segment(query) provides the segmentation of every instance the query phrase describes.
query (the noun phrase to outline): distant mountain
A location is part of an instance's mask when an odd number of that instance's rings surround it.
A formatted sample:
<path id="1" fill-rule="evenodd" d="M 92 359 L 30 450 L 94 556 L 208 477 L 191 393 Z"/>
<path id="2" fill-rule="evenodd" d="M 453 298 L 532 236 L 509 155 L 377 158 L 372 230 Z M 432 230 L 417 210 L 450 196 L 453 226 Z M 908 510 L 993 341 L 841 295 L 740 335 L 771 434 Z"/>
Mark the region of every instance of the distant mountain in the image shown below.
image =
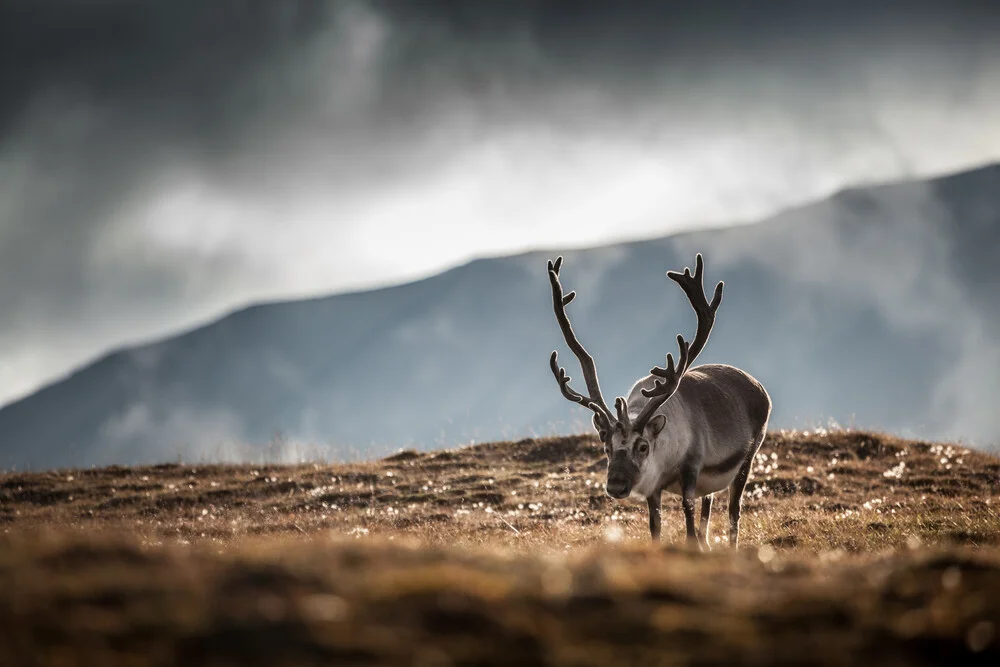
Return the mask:
<path id="1" fill-rule="evenodd" d="M 733 362 L 762 380 L 774 399 L 773 427 L 823 425 L 829 420 L 926 438 L 956 438 L 990 449 L 1000 439 L 1000 166 L 993 166 L 944 178 L 849 190 L 819 203 L 791 210 L 758 224 L 565 253 L 564 285 L 580 295 L 569 308 L 576 330 L 595 358 L 609 403 L 674 348 L 676 333 L 692 336 L 695 319 L 680 290 L 663 273 L 692 264 L 697 251 L 706 255 L 707 281 L 726 280 L 725 296 L 714 334 L 698 362 Z M 250 307 L 183 335 L 112 354 L 0 411 L 0 467 L 41 467 L 209 458 L 251 458 L 284 442 L 299 446 L 299 454 L 344 457 L 376 455 L 398 447 L 435 448 L 459 443 L 589 429 L 589 413 L 561 398 L 547 365 L 554 348 L 578 384 L 583 381 L 573 356 L 566 350 L 552 313 L 544 263 L 555 251 L 476 261 L 426 280 L 386 289 Z"/>

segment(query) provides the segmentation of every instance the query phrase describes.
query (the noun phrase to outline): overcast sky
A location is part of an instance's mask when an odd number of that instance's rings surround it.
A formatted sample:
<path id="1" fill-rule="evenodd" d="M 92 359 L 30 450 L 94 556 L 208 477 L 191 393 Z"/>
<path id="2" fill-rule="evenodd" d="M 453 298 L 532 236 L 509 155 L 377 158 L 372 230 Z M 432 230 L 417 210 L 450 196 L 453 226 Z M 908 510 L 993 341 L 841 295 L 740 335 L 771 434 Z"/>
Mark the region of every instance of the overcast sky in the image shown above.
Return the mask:
<path id="1" fill-rule="evenodd" d="M 310 295 L 406 281 L 476 257 L 536 248 L 592 245 L 704 226 L 746 222 L 852 184 L 943 173 L 1000 158 L 1000 12 L 985 3 L 862 3 L 730 2 L 699 2 L 696 9 L 677 9 L 673 3 L 575 2 L 189 2 L 5 0 L 0 6 L 0 405 L 109 349 L 178 331 L 254 300 Z"/>

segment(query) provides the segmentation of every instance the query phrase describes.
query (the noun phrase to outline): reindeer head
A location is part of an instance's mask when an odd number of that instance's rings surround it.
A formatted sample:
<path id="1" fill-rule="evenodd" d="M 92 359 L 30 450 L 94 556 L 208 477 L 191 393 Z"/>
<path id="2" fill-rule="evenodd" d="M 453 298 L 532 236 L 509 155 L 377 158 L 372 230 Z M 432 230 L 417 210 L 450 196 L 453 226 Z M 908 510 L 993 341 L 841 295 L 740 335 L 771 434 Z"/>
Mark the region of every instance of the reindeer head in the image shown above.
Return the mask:
<path id="1" fill-rule="evenodd" d="M 667 421 L 663 414 L 652 416 L 645 425 L 636 424 L 629 416 L 625 399 L 620 397 L 616 399 L 617 419 L 608 438 L 604 440 L 608 463 L 606 490 L 609 496 L 619 499 L 629 496 L 638 479 L 642 477 L 651 459 L 651 455 L 658 443 L 657 438 Z"/>
<path id="2" fill-rule="evenodd" d="M 667 354 L 665 368 L 655 367 L 650 372 L 657 378 L 652 388 L 641 390 L 642 395 L 649 399 L 634 418 L 629 414 L 626 399 L 620 396 L 615 400 L 616 415 L 612 416 L 602 396 L 594 361 L 576 336 L 564 309 L 576 296 L 575 292 L 564 294 L 559 278 L 563 257 L 547 262 L 555 314 L 567 344 L 580 361 L 589 395 L 579 394 L 569 386 L 570 378 L 558 363 L 557 352 L 553 351 L 550 358 L 550 367 L 565 398 L 588 408 L 594 412 L 593 423 L 604 445 L 608 458 L 607 493 L 614 498 L 623 498 L 629 495 L 647 466 L 649 458 L 666 423 L 664 414 L 654 414 L 677 389 L 684 374 L 706 343 L 714 323 L 716 311 L 721 303 L 723 283 L 717 285 L 712 303 L 707 302 L 703 285 L 703 258 L 698 253 L 694 275 L 686 267 L 683 274 L 667 271 L 668 277 L 678 283 L 687 295 L 698 317 L 698 328 L 693 342 L 689 345 L 681 335 L 677 336 L 679 355 L 676 367 L 672 355 Z"/>

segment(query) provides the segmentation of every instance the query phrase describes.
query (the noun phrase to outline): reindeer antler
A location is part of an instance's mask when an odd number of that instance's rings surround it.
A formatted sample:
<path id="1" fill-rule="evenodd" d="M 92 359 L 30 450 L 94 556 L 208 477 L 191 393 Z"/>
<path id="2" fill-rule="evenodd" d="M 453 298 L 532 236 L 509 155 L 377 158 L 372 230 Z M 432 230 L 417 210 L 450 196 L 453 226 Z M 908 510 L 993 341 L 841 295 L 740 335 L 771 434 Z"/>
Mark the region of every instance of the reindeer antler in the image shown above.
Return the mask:
<path id="1" fill-rule="evenodd" d="M 641 431 L 653 414 L 676 390 L 683 376 L 706 344 L 714 324 L 716 313 L 722 301 L 724 283 L 720 281 L 716 286 L 712 302 L 708 303 L 703 284 L 704 265 L 702 256 L 699 252 L 696 256 L 696 268 L 694 274 L 686 267 L 683 274 L 669 270 L 666 275 L 680 286 L 687 296 L 697 315 L 698 323 L 694 340 L 689 345 L 681 335 L 677 336 L 679 351 L 678 362 L 675 368 L 672 356 L 668 353 L 666 368 L 655 367 L 649 372 L 663 380 L 655 380 L 653 388 L 641 390 L 642 395 L 650 399 L 643 408 L 633 424 L 634 430 Z"/>
<path id="2" fill-rule="evenodd" d="M 721 303 L 723 295 L 724 282 L 720 281 L 716 286 L 712 302 L 707 301 L 703 283 L 704 265 L 702 256 L 699 252 L 696 256 L 696 267 L 693 277 L 686 266 L 683 274 L 669 270 L 666 275 L 680 286 L 687 296 L 697 315 L 698 323 L 695 338 L 690 347 L 689 364 L 693 362 L 703 348 L 707 341 L 714 325 L 716 313 Z"/>
<path id="3" fill-rule="evenodd" d="M 583 395 L 569 387 L 570 378 L 564 368 L 557 366 L 557 352 L 553 350 L 550 360 L 550 367 L 559 384 L 562 394 L 569 400 L 593 410 L 598 419 L 603 421 L 606 428 L 609 432 L 614 421 L 601 393 L 595 364 L 593 359 L 578 339 L 565 312 L 565 308 L 576 296 L 575 292 L 564 294 L 559 278 L 563 257 L 559 256 L 555 261 L 548 261 L 548 273 L 551 285 L 554 312 L 567 344 L 577 357 L 581 366 L 589 395 Z"/>

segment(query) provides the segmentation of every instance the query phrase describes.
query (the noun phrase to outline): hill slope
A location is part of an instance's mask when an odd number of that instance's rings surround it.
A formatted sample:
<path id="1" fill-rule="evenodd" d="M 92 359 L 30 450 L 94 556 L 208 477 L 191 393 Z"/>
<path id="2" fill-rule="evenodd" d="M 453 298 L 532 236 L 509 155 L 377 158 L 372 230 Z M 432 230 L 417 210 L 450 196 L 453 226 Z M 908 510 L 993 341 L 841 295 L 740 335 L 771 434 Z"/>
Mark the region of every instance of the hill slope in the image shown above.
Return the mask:
<path id="1" fill-rule="evenodd" d="M 663 548 L 649 546 L 643 503 L 610 501 L 600 489 L 606 462 L 596 441 L 588 436 L 487 444 L 431 453 L 403 452 L 378 462 L 343 465 L 231 466 L 160 465 L 0 475 L 0 662 L 7 664 L 341 664 L 598 665 L 619 664 L 994 664 L 1000 652 L 1000 520 L 1000 459 L 952 445 L 918 442 L 864 432 L 769 433 L 746 496 L 740 552 L 725 546 L 725 493 L 717 501 L 711 553 L 697 554 L 680 547 L 683 517 L 676 496 L 666 497 Z"/>
<path id="2" fill-rule="evenodd" d="M 799 426 L 836 421 L 923 437 L 962 438 L 990 448 L 1000 440 L 1000 414 L 993 405 L 1000 383 L 1000 169 L 995 166 L 936 180 L 853 190 L 753 225 L 565 254 L 564 283 L 580 295 L 570 308 L 575 328 L 596 359 L 609 402 L 672 350 L 675 333 L 693 334 L 694 315 L 664 271 L 692 264 L 695 252 L 705 253 L 708 279 L 728 282 L 715 333 L 699 361 L 733 363 L 761 379 L 775 401 L 773 426 Z M 553 252 L 477 261 L 427 280 L 383 290 L 251 307 L 179 337 L 117 352 L 0 411 L 0 466 L 40 467 L 209 458 L 251 458 L 278 432 L 320 455 L 367 456 L 406 446 L 426 448 L 463 442 L 551 433 L 587 427 L 589 415 L 560 396 L 546 366 L 550 350 L 559 348 L 572 376 L 579 376 L 552 316 L 544 265 Z"/>

